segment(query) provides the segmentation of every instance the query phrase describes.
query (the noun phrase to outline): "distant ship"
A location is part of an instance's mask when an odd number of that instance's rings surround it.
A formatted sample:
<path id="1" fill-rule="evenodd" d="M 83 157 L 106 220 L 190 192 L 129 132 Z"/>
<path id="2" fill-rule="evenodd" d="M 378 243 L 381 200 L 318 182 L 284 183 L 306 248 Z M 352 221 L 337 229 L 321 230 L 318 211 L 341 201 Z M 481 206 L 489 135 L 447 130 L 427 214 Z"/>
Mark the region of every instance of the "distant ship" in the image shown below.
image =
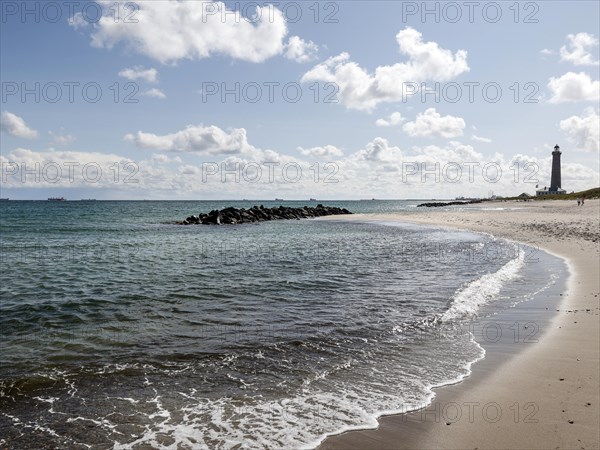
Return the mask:
<path id="1" fill-rule="evenodd" d="M 65 201 L 67 200 L 63 197 L 51 197 L 47 199 L 49 200 L 48 201 L 60 202 Z"/>
<path id="2" fill-rule="evenodd" d="M 318 200 L 314 198 L 310 198 L 309 201 L 311 202 L 315 202 Z"/>
<path id="3" fill-rule="evenodd" d="M 285 201 L 283 199 L 279 198 L 275 198 L 275 201 Z"/>
<path id="4" fill-rule="evenodd" d="M 0 198 L 0 201 L 4 202 L 9 201 L 9 198 Z"/>

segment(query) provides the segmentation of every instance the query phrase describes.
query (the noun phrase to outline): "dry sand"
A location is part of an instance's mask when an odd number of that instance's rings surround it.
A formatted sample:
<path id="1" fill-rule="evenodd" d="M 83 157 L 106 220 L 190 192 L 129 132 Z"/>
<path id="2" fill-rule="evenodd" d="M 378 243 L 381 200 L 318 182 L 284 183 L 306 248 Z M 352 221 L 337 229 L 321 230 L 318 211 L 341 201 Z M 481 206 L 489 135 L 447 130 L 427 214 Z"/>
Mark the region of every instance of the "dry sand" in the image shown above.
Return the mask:
<path id="1" fill-rule="evenodd" d="M 587 200 L 583 208 L 571 201 L 494 202 L 484 211 L 468 208 L 461 211 L 419 210 L 414 212 L 379 215 L 354 215 L 351 220 L 390 220 L 442 226 L 488 233 L 538 247 L 568 260 L 570 273 L 567 291 L 560 299 L 558 310 L 551 319 L 546 331 L 535 345 L 521 347 L 521 351 L 495 367 L 484 359 L 474 365 L 472 375 L 461 383 L 436 389 L 436 397 L 428 415 L 422 412 L 382 417 L 377 430 L 354 431 L 331 437 L 323 442 L 321 449 L 446 448 L 542 449 L 557 448 L 600 448 L 600 386 L 599 382 L 600 364 L 599 309 L 600 281 L 600 200 Z M 462 418 L 448 422 L 442 419 L 457 410 L 456 405 L 461 408 Z M 498 406 L 503 414 L 497 421 L 493 420 Z M 435 413 L 436 408 L 446 409 L 447 415 Z M 484 415 L 482 408 L 491 404 L 499 405 L 489 408 Z M 347 216 L 328 220 L 348 220 Z"/>

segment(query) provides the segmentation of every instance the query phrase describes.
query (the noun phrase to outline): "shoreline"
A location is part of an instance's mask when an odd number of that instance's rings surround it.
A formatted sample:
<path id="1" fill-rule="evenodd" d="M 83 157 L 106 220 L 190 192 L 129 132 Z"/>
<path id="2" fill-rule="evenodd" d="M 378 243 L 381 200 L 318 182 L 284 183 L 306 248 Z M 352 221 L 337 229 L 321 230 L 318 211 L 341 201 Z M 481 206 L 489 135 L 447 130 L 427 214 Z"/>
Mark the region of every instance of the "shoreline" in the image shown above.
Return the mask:
<path id="1" fill-rule="evenodd" d="M 420 448 L 598 448 L 599 393 L 598 286 L 598 261 L 599 257 L 598 220 L 600 201 L 596 199 L 579 208 L 570 201 L 554 201 L 541 204 L 503 203 L 503 209 L 482 210 L 477 207 L 451 211 L 431 211 L 357 215 L 350 217 L 329 217 L 324 220 L 345 220 L 394 221 L 485 233 L 539 248 L 566 261 L 569 273 L 565 294 L 555 300 L 559 311 L 548 319 L 547 327 L 536 345 L 521 350 L 500 361 L 486 351 L 485 357 L 474 363 L 470 374 L 460 382 L 433 388 L 435 395 L 432 405 L 408 413 L 379 416 L 377 428 L 349 431 L 327 437 L 319 445 L 318 449 Z M 478 412 L 475 408 L 489 406 L 491 416 L 497 404 L 505 414 L 497 420 Z M 440 420 L 449 409 L 469 414 L 450 422 Z M 575 211 L 580 215 L 578 222 L 572 221 Z M 532 312 L 537 319 L 540 310 Z"/>

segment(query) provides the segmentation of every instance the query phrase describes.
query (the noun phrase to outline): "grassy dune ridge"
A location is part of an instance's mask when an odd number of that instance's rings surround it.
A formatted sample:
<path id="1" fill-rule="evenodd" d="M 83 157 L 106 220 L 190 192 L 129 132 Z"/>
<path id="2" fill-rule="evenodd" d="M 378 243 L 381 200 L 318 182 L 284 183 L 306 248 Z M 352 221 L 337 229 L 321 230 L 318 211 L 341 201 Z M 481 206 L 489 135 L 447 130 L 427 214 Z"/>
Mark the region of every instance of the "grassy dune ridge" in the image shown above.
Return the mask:
<path id="1" fill-rule="evenodd" d="M 583 197 L 586 199 L 600 198 L 600 187 L 594 188 L 583 191 L 565 194 L 553 195 L 535 196 L 529 197 L 529 199 L 536 200 L 575 200 L 578 198 Z M 507 197 L 501 199 L 503 200 L 520 200 L 524 198 L 516 196 L 514 197 Z"/>

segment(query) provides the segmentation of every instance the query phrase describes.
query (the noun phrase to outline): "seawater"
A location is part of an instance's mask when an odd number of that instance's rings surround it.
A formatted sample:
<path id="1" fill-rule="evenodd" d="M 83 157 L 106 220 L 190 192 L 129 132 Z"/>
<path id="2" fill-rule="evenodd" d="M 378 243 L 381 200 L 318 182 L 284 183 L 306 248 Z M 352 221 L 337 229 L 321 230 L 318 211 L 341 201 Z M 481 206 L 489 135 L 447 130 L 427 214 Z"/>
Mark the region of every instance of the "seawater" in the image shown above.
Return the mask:
<path id="1" fill-rule="evenodd" d="M 53 447 L 74 448 L 311 448 L 326 436 L 343 430 L 374 426 L 381 414 L 407 411 L 424 405 L 433 397 L 432 387 L 462 380 L 485 352 L 468 324 L 540 295 L 565 276 L 565 266 L 560 260 L 537 250 L 484 235 L 390 222 L 306 220 L 268 222 L 235 226 L 178 226 L 173 223 L 192 214 L 229 206 L 278 205 L 273 202 L 9 202 L 0 203 L 1 269 L 0 444 L 12 448 Z M 416 201 L 380 201 L 346 202 L 328 201 L 323 204 L 344 207 L 356 213 L 398 212 L 415 209 Z M 284 202 L 289 207 L 312 203 Z"/>

